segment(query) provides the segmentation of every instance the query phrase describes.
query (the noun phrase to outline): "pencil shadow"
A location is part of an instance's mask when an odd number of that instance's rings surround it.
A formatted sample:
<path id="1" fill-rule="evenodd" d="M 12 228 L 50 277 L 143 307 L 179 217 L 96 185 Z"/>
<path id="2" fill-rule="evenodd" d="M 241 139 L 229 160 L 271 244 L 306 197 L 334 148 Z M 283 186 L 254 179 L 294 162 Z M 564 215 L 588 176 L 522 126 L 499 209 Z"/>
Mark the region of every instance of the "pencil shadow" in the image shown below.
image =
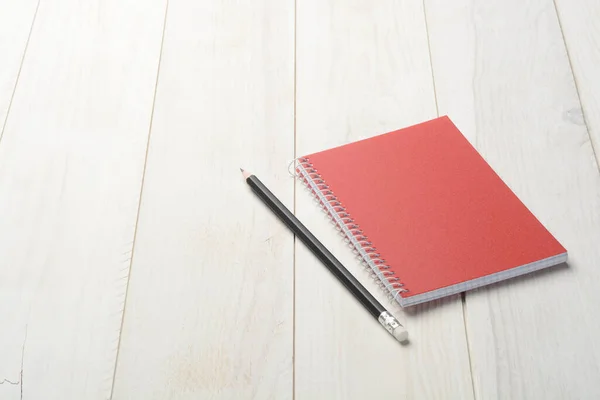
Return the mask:
<path id="1" fill-rule="evenodd" d="M 529 284 L 534 280 L 538 280 L 542 281 L 562 272 L 567 271 L 571 267 L 568 262 L 559 264 L 537 271 L 498 282 L 465 292 L 429 302 L 407 307 L 403 309 L 406 314 L 412 316 L 429 312 L 448 307 L 458 302 L 462 301 L 462 298 L 467 298 L 471 295 L 487 291 L 497 291 L 509 286 L 517 287 L 521 285 L 525 285 Z"/>

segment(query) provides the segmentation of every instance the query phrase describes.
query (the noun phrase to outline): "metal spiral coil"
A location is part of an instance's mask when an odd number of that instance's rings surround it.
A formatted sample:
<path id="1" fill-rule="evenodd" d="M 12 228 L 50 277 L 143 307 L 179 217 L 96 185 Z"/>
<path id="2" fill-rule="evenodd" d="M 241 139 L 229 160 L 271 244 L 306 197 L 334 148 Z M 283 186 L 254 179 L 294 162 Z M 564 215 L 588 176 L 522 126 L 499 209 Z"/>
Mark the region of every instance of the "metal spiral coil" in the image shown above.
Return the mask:
<path id="1" fill-rule="evenodd" d="M 326 213 L 330 220 L 360 263 L 381 288 L 386 290 L 390 299 L 398 301 L 401 293 L 408 291 L 395 274 L 373 244 L 337 198 L 317 170 L 307 158 L 300 158 L 291 162 L 288 171 L 302 182 L 305 187 L 313 196 L 313 200 L 321 205 L 322 211 Z M 294 174 L 290 170 L 290 166 L 294 164 Z"/>

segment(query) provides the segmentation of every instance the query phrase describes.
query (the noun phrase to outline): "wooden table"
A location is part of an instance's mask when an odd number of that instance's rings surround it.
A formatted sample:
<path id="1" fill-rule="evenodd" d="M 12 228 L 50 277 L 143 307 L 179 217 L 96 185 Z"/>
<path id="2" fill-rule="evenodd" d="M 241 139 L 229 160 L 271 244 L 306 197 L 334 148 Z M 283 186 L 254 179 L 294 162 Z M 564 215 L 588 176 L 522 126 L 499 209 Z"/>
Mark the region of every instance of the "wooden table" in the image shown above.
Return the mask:
<path id="1" fill-rule="evenodd" d="M 600 195 L 600 2 L 593 0 L 256 0 L 92 0 L 0 0 L 0 399 L 18 399 L 596 399 L 600 398 Z M 506 182 L 571 253 L 568 265 L 404 311 L 391 305 L 393 312 L 409 328 L 412 343 L 401 347 L 372 319 L 315 259 L 252 195 L 240 177 L 240 165 L 257 173 L 370 289 L 384 298 L 305 191 L 288 174 L 287 165 L 296 156 L 404 127 L 447 113 Z"/>

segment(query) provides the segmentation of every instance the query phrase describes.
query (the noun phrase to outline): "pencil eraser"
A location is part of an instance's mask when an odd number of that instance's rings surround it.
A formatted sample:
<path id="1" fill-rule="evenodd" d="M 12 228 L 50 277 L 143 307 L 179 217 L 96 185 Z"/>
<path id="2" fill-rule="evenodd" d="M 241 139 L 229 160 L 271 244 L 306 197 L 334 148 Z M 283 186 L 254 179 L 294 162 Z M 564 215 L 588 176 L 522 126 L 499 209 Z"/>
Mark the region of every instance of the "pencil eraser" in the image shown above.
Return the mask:
<path id="1" fill-rule="evenodd" d="M 400 343 L 408 341 L 408 336 L 409 338 L 408 331 L 402 327 L 399 327 L 394 330 L 393 335 Z"/>

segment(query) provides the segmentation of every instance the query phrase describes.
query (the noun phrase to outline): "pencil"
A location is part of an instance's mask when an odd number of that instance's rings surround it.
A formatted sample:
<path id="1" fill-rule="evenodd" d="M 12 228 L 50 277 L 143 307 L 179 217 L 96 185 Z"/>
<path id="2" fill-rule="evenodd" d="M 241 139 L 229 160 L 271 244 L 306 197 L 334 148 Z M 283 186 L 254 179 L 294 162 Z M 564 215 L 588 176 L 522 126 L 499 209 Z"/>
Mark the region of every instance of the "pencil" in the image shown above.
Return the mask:
<path id="1" fill-rule="evenodd" d="M 383 327 L 399 342 L 404 342 L 408 340 L 408 333 L 392 314 L 383 307 L 367 290 L 334 256 L 283 204 L 255 175 L 240 168 L 246 182 L 251 187 L 253 191 L 273 212 L 313 253 L 336 277 Z"/>

